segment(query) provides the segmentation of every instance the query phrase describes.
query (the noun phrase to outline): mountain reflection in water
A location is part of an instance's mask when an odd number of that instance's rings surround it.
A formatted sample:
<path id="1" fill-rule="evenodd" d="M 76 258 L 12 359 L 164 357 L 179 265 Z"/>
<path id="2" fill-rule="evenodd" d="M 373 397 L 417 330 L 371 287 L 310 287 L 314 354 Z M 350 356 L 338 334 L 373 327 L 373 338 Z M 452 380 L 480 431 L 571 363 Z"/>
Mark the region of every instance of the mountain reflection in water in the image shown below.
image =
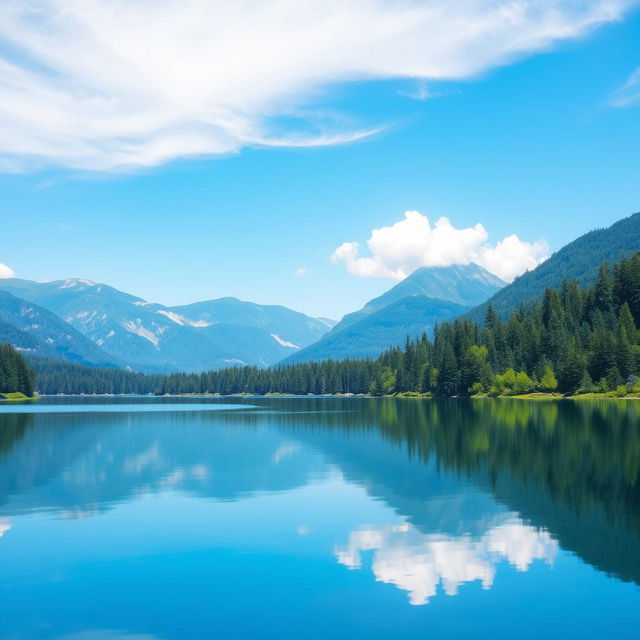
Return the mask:
<path id="1" fill-rule="evenodd" d="M 35 516 L 51 523 L 27 534 L 40 545 L 32 548 L 34 572 L 40 571 L 37 553 L 46 554 L 46 541 L 37 537 L 50 528 L 51 545 L 76 531 L 56 534 L 60 522 L 96 521 L 84 536 L 98 535 L 103 554 L 112 553 L 101 527 L 115 517 L 119 543 L 113 554 L 146 549 L 147 554 L 187 553 L 190 549 L 227 548 L 249 553 L 275 553 L 270 562 L 284 556 L 329 559 L 344 575 L 333 580 L 350 580 L 349 574 L 401 589 L 415 606 L 430 603 L 440 590 L 447 595 L 467 593 L 472 582 L 489 590 L 506 578 L 506 571 L 527 572 L 538 566 L 555 566 L 562 553 L 571 552 L 584 563 L 618 580 L 640 584 L 640 425 L 636 402 L 594 401 L 573 402 L 301 398 L 251 398 L 242 401 L 255 407 L 248 411 L 137 412 L 135 405 L 115 413 L 90 411 L 93 401 L 86 403 L 87 412 L 15 414 L 3 407 L 0 417 L 0 558 L 5 549 L 9 579 L 12 556 L 22 553 L 19 542 Z M 88 557 L 97 549 L 85 536 Z M 71 400 L 50 400 L 63 405 Z M 237 570 L 250 571 L 244 563 Z"/>

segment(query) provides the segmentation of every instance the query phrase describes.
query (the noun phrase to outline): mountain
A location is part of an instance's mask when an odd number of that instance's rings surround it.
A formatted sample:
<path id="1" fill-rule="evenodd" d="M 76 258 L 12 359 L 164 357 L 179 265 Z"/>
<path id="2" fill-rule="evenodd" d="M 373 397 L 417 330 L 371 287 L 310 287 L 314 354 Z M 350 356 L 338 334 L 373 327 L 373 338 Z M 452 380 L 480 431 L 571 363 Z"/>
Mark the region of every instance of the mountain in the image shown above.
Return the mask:
<path id="1" fill-rule="evenodd" d="M 260 305 L 228 297 L 176 307 L 172 307 L 171 311 L 179 315 L 194 326 L 205 329 L 205 333 L 215 334 L 215 328 L 221 325 L 230 325 L 258 329 L 268 334 L 276 345 L 290 349 L 305 346 L 316 340 L 335 325 L 329 320 L 312 318 L 282 306 L 272 305 Z"/>
<path id="2" fill-rule="evenodd" d="M 60 354 L 51 345 L 40 340 L 33 335 L 6 322 L 0 320 L 0 344 L 9 343 L 19 351 L 34 355 L 50 358 L 59 358 Z"/>
<path id="3" fill-rule="evenodd" d="M 461 314 L 488 298 L 505 285 L 503 281 L 476 264 L 445 267 L 422 267 L 382 295 L 370 301 L 360 310 L 347 315 L 316 343 L 294 354 L 282 361 L 283 364 L 317 360 L 376 356 L 390 346 L 403 344 L 408 336 L 414 337 L 424 332 L 430 333 L 435 324 Z"/>
<path id="4" fill-rule="evenodd" d="M 345 316 L 334 328 L 332 332 L 337 332 L 394 303 L 410 296 L 416 296 L 453 303 L 460 306 L 473 306 L 483 302 L 506 284 L 499 278 L 474 263 L 467 265 L 455 265 L 448 267 L 427 267 L 419 268 L 405 279 L 380 296 L 370 301 L 360 310 Z"/>
<path id="5" fill-rule="evenodd" d="M 58 358 L 62 357 L 68 361 L 91 366 L 116 367 L 121 365 L 118 359 L 108 355 L 87 338 L 53 313 L 42 307 L 0 290 L 0 342 L 9 342 L 22 351 L 32 355 Z"/>
<path id="6" fill-rule="evenodd" d="M 75 278 L 62 281 L 42 283 L 18 279 L 0 280 L 0 288 L 44 307 L 62 318 L 104 351 L 133 369 L 147 372 L 198 371 L 234 365 L 247 365 L 267 366 L 316 341 L 330 329 L 330 324 L 280 306 L 264 306 L 229 298 L 225 298 L 176 307 L 169 307 L 149 302 L 104 284 Z"/>
<path id="7" fill-rule="evenodd" d="M 286 359 L 282 364 L 292 364 L 298 362 L 347 358 L 363 358 L 376 356 L 390 346 L 404 344 L 408 335 L 414 337 L 431 331 L 436 323 L 456 316 L 468 310 L 469 306 L 463 306 L 447 301 L 415 295 L 405 297 L 369 315 L 365 315 L 360 321 L 347 325 L 340 331 L 308 347 L 297 354 Z"/>
<path id="8" fill-rule="evenodd" d="M 583 285 L 588 285 L 596 280 L 601 262 L 616 263 L 623 257 L 640 249 L 640 212 L 619 221 L 608 228 L 596 229 L 581 236 L 558 251 L 535 269 L 518 277 L 509 285 L 499 291 L 488 300 L 471 311 L 467 316 L 478 322 L 483 322 L 489 302 L 500 316 L 504 318 L 521 304 L 540 297 L 548 287 L 559 287 L 564 279 L 574 279 Z"/>
<path id="9" fill-rule="evenodd" d="M 219 366 L 220 354 L 203 338 L 192 334 L 140 298 L 124 293 L 106 285 L 100 285 L 87 280 L 73 279 L 44 283 L 15 279 L 0 280 L 0 288 L 43 306 L 62 318 L 98 346 L 111 355 L 123 361 L 133 369 L 147 371 L 162 371 L 174 368 L 184 353 L 196 352 L 213 367 Z M 201 363 L 205 369 L 205 363 L 199 360 L 188 364 L 197 365 Z M 160 339 L 164 348 L 160 351 Z"/>

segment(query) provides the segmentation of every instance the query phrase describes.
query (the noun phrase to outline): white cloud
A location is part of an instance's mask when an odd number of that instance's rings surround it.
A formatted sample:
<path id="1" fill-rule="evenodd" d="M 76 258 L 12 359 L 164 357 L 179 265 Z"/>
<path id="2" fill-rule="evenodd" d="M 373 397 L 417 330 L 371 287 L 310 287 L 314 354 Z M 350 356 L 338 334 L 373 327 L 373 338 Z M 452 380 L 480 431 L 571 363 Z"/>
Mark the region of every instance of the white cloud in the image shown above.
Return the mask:
<path id="1" fill-rule="evenodd" d="M 504 238 L 494 246 L 487 245 L 480 247 L 478 258 L 474 261 L 506 281 L 510 282 L 518 275 L 533 269 L 548 257 L 548 245 L 542 240 L 531 243 L 520 240 L 517 235 L 513 234 Z"/>
<path id="2" fill-rule="evenodd" d="M 640 103 L 640 68 L 637 68 L 631 75 L 625 84 L 621 88 L 614 92 L 611 98 L 611 105 L 618 107 L 628 107 Z"/>
<path id="3" fill-rule="evenodd" d="M 232 2 L 192 0 L 3 0 L 0 22 L 0 168 L 10 172 L 48 163 L 93 170 L 157 165 L 184 156 L 233 153 L 245 145 L 313 145 L 347 142 L 370 133 L 369 128 L 327 129 L 322 122 L 307 122 L 301 132 L 288 128 L 279 136 L 273 120 L 281 116 L 305 120 L 305 110 L 322 89 L 338 83 L 366 79 L 411 78 L 432 81 L 468 78 L 549 47 L 562 40 L 579 37 L 606 22 L 617 20 L 638 0 L 553 0 L 476 0 L 464 3 L 445 0 L 358 0 L 328 3 L 322 0 L 239 0 Z"/>
<path id="4" fill-rule="evenodd" d="M 361 257 L 359 242 L 345 242 L 334 251 L 331 260 L 337 263 L 343 262 L 350 273 L 364 277 L 381 277 L 399 281 L 405 278 L 419 267 L 476 263 L 507 281 L 542 262 L 547 256 L 548 249 L 544 240 L 531 243 L 522 241 L 515 235 L 507 236 L 495 245 L 488 243 L 488 233 L 480 223 L 468 228 L 455 228 L 446 217 L 440 217 L 432 227 L 428 218 L 416 211 L 406 211 L 403 219 L 390 226 L 372 230 L 371 235 L 367 243 L 371 257 Z"/>
<path id="5" fill-rule="evenodd" d="M 306 277 L 309 273 L 309 269 L 306 267 L 300 267 L 295 270 L 294 274 L 296 277 L 301 278 Z"/>
<path id="6" fill-rule="evenodd" d="M 489 589 L 493 584 L 498 563 L 506 560 L 519 571 L 527 571 L 534 560 L 541 559 L 551 564 L 557 555 L 558 545 L 548 532 L 525 525 L 519 518 L 509 515 L 502 523 L 490 529 L 482 537 L 461 536 L 457 537 L 443 534 L 424 534 L 405 522 L 399 525 L 386 526 L 356 531 L 350 534 L 348 546 L 336 548 L 335 554 L 339 563 L 351 569 L 360 569 L 362 565 L 362 552 L 373 551 L 371 569 L 377 581 L 394 585 L 407 593 L 411 605 L 425 605 L 433 597 L 437 595 L 439 586 L 449 596 L 457 595 L 459 588 L 465 583 L 480 581 L 484 589 Z"/>
<path id="7" fill-rule="evenodd" d="M 13 270 L 8 266 L 6 264 L 0 263 L 0 279 L 8 278 L 12 278 L 16 276 Z"/>
<path id="8" fill-rule="evenodd" d="M 11 529 L 11 525 L 9 520 L 7 519 L 2 518 L 1 520 L 0 518 L 0 539 L 4 534 Z"/>

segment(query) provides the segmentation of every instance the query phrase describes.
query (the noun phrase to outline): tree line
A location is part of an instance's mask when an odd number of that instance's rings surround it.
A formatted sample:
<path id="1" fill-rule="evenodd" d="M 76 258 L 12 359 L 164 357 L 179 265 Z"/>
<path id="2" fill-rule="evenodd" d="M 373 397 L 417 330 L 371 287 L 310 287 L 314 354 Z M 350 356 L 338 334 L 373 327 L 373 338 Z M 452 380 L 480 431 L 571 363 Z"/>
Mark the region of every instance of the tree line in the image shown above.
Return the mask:
<path id="1" fill-rule="evenodd" d="M 38 392 L 45 395 L 64 394 L 153 394 L 159 389 L 162 375 L 139 373 L 121 369 L 96 367 L 89 367 L 61 360 L 41 357 L 30 357 L 29 362 L 36 372 Z"/>
<path id="2" fill-rule="evenodd" d="M 21 393 L 28 397 L 32 397 L 34 393 L 35 383 L 35 373 L 28 365 L 24 357 L 8 343 L 0 344 L 0 394 L 3 395 L 11 393 Z"/>
<path id="3" fill-rule="evenodd" d="M 570 393 L 606 392 L 625 393 L 639 390 L 640 349 L 640 252 L 622 260 L 611 268 L 605 263 L 601 265 L 596 283 L 584 287 L 576 281 L 565 280 L 558 289 L 548 288 L 541 299 L 522 305 L 507 318 L 501 318 L 489 304 L 483 326 L 465 318 L 437 325 L 432 340 L 427 335 L 407 340 L 404 347 L 392 347 L 375 359 L 352 359 L 304 363 L 265 369 L 254 367 L 237 367 L 192 374 L 149 375 L 109 369 L 90 369 L 76 365 L 37 364 L 39 391 L 46 393 L 208 393 L 217 394 L 250 393 L 323 394 L 344 393 L 386 395 L 397 393 L 448 396 L 477 394 L 514 395 L 537 391 Z"/>

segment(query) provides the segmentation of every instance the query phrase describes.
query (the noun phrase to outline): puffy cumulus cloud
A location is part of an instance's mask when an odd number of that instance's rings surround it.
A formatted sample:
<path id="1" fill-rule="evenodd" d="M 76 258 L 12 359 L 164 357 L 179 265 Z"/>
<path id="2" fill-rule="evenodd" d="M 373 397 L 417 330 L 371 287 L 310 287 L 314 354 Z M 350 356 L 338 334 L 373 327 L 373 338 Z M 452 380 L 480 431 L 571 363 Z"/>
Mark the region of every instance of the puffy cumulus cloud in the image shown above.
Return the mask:
<path id="1" fill-rule="evenodd" d="M 542 559 L 551 564 L 557 555 L 558 545 L 546 531 L 536 529 L 524 524 L 517 517 L 509 516 L 503 522 L 493 527 L 480 537 L 462 536 L 458 537 L 441 534 L 424 534 L 405 522 L 399 525 L 360 530 L 352 533 L 346 546 L 336 548 L 335 553 L 338 562 L 352 569 L 360 569 L 362 565 L 362 552 L 374 551 L 371 568 L 376 580 L 394 585 L 408 593 L 410 603 L 414 605 L 424 605 L 437 594 L 439 585 L 447 595 L 456 595 L 463 584 L 479 580 L 486 590 L 493 585 L 496 573 L 496 565 L 505 559 L 519 571 L 526 571 L 535 560 Z"/>
<path id="2" fill-rule="evenodd" d="M 331 257 L 333 262 L 344 263 L 349 273 L 364 277 L 381 277 L 399 281 L 405 278 L 419 267 L 476 263 L 503 279 L 508 281 L 546 259 L 548 250 L 545 241 L 530 243 L 522 241 L 515 235 L 507 236 L 495 245 L 488 244 L 488 233 L 480 223 L 468 228 L 455 228 L 447 218 L 442 217 L 432 226 L 428 218 L 416 211 L 406 211 L 403 219 L 390 226 L 373 230 L 367 243 L 370 257 L 360 255 L 360 246 L 358 242 L 345 242 L 336 249 Z"/>
<path id="3" fill-rule="evenodd" d="M 633 72 L 624 85 L 614 92 L 611 98 L 611 102 L 613 106 L 622 107 L 628 107 L 633 105 L 640 104 L 640 67 Z"/>
<path id="4" fill-rule="evenodd" d="M 7 278 L 11 278 L 15 277 L 15 273 L 14 272 L 10 267 L 3 263 L 0 263 L 0 279 Z"/>
<path id="5" fill-rule="evenodd" d="M 245 145 L 320 145 L 347 142 L 365 136 L 371 131 L 330 127 L 313 108 L 313 98 L 330 85 L 364 79 L 410 78 L 425 81 L 465 79 L 554 45 L 558 41 L 579 37 L 602 24 L 620 19 L 637 0 L 553 0 L 477 0 L 453 3 L 448 0 L 359 0 L 327 3 L 323 0 L 238 0 L 232 3 L 200 0 L 3 0 L 0 15 L 0 167 L 5 170 L 23 170 L 33 165 L 52 164 L 91 170 L 153 166 L 181 157 L 235 152 Z M 281 120 L 306 123 L 298 130 L 275 124 Z"/>
<path id="6" fill-rule="evenodd" d="M 506 237 L 494 246 L 487 245 L 480 247 L 477 259 L 475 261 L 489 271 L 510 282 L 517 276 L 526 271 L 534 268 L 548 257 L 548 247 L 544 241 L 529 243 L 521 240 L 513 234 Z"/>

